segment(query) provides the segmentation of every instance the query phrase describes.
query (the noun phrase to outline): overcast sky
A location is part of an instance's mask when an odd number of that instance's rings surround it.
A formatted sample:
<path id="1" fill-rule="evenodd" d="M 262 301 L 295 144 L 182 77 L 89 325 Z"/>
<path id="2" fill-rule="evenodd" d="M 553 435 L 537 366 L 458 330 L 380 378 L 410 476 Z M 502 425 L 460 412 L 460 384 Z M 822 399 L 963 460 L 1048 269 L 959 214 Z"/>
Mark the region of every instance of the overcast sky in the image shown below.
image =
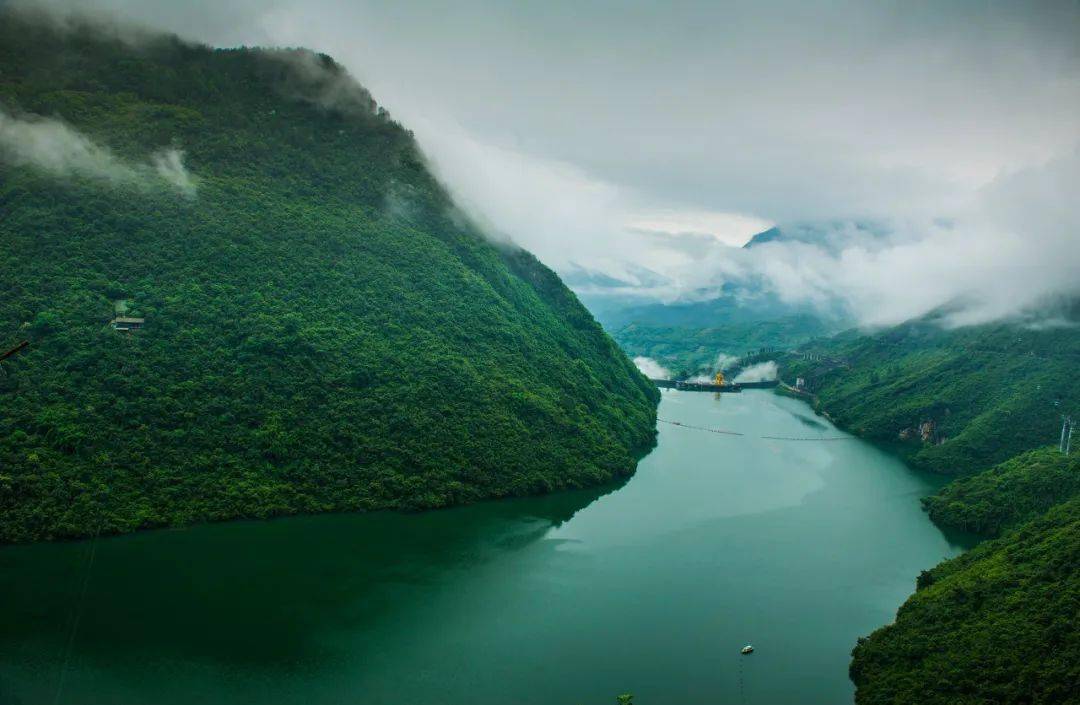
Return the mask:
<path id="1" fill-rule="evenodd" d="M 573 263 L 628 277 L 641 265 L 666 276 L 660 297 L 698 296 L 725 281 L 754 274 L 791 299 L 843 300 L 867 323 L 892 323 L 949 301 L 964 301 L 964 323 L 1014 314 L 1052 294 L 1080 294 L 1080 4 L 1076 2 L 757 2 L 503 1 L 237 0 L 48 0 L 51 5 L 96 9 L 216 45 L 301 45 L 332 54 L 417 136 L 445 183 L 488 228 L 505 233 L 563 272 Z M 730 248 L 772 223 L 827 222 L 850 236 L 852 221 L 874 221 L 891 234 L 868 243 L 842 234 L 843 247 L 768 247 L 753 256 Z"/>

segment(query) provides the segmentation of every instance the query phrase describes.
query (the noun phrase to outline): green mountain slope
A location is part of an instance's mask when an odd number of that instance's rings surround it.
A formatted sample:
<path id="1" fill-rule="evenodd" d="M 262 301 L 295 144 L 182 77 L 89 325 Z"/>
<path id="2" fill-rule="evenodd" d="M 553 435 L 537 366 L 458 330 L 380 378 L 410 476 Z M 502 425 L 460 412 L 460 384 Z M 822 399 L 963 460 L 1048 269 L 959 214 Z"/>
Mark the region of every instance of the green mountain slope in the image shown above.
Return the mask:
<path id="1" fill-rule="evenodd" d="M 916 466 L 942 473 L 963 474 L 980 471 L 1020 453 L 1057 441 L 1063 413 L 1080 410 L 1080 377 L 1074 372 L 1080 359 L 1080 337 L 1072 327 L 1034 330 L 1017 325 L 1000 324 L 945 330 L 931 320 L 921 320 L 869 335 L 850 333 L 820 344 L 804 346 L 799 354 L 781 362 L 784 379 L 805 378 L 819 399 L 820 407 L 841 424 L 877 442 L 893 444 Z"/>
<path id="2" fill-rule="evenodd" d="M 998 536 L 1004 531 L 1039 516 L 1058 503 L 1080 494 L 1080 452 L 1066 457 L 1054 446 L 1022 454 L 981 473 L 957 479 L 923 501 L 931 518 L 939 524 L 989 536 Z"/>
<path id="3" fill-rule="evenodd" d="M 908 703 L 952 705 L 1080 703 L 1080 569 L 1080 498 L 1075 498 L 1004 537 L 983 544 L 960 557 L 938 565 L 920 580 L 923 586 L 900 608 L 895 624 L 880 629 L 856 647 L 850 673 L 857 687 L 856 702 L 861 705 Z"/>
<path id="4" fill-rule="evenodd" d="M 1080 634 L 1075 628 L 1080 610 L 1080 459 L 1061 455 L 1056 448 L 1062 413 L 1074 413 L 1080 403 L 1080 384 L 1073 373 L 1080 355 L 1080 337 L 1072 327 L 1034 329 L 1011 323 L 945 330 L 932 320 L 920 320 L 866 336 L 854 332 L 809 345 L 782 360 L 782 375 L 790 381 L 802 376 L 822 410 L 856 432 L 896 448 L 918 467 L 963 475 L 923 501 L 932 519 L 943 525 L 999 537 L 920 575 L 917 591 L 899 611 L 896 622 L 859 641 L 850 666 L 858 703 L 1070 703 L 1080 691 Z"/>
<path id="5" fill-rule="evenodd" d="M 657 394 L 552 272 L 520 249 L 494 246 L 464 219 L 429 173 L 413 139 L 329 58 L 299 51 L 213 50 L 165 37 L 109 38 L 85 28 L 55 29 L 9 14 L 0 16 L 0 277 L 0 342 L 29 338 L 31 347 L 4 362 L 0 380 L 0 542 L 70 537 L 205 520 L 327 510 L 436 507 L 485 498 L 597 484 L 629 473 L 653 440 Z M 107 325 L 117 306 L 146 321 L 144 329 L 124 334 Z"/>

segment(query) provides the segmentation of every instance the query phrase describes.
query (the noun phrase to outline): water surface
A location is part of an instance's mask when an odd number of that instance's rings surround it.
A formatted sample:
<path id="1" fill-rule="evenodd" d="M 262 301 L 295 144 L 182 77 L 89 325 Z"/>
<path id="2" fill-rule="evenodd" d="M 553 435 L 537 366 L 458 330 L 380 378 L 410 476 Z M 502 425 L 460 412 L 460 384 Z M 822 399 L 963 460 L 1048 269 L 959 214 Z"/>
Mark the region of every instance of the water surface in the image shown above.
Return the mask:
<path id="1" fill-rule="evenodd" d="M 917 502 L 934 481 L 861 441 L 780 441 L 760 436 L 845 437 L 801 403 L 763 391 L 724 396 L 672 391 L 663 395 L 661 419 L 746 433 L 733 437 L 661 423 L 659 444 L 630 481 L 620 486 L 420 514 L 334 515 L 212 525 L 85 542 L 9 547 L 0 552 L 0 703 L 116 705 L 403 703 L 567 705 L 612 703 L 615 693 L 634 692 L 640 705 L 755 703 L 763 705 L 851 703 L 853 689 L 845 674 L 854 640 L 892 619 L 919 571 L 960 550 L 926 519 Z M 747 641 L 758 649 L 751 657 L 737 655 Z"/>

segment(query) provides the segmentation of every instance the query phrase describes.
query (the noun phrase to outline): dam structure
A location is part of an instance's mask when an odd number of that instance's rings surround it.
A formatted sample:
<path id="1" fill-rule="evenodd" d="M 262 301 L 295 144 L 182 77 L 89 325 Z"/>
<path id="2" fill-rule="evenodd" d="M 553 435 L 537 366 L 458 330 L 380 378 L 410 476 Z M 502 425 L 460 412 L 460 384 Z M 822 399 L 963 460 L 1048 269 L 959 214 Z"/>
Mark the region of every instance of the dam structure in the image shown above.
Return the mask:
<path id="1" fill-rule="evenodd" d="M 756 389 L 773 388 L 779 384 L 778 380 L 769 380 L 750 382 L 736 382 L 720 384 L 649 378 L 658 388 L 688 391 L 723 393 L 737 393 L 747 389 Z"/>

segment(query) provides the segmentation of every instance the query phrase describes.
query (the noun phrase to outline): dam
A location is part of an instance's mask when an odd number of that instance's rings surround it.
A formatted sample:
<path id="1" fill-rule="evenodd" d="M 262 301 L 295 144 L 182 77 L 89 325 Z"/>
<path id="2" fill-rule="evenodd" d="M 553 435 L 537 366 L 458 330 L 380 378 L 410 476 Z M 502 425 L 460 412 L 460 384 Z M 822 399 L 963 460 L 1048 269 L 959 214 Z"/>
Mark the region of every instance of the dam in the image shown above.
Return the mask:
<path id="1" fill-rule="evenodd" d="M 745 389 L 755 389 L 774 388 L 779 384 L 778 380 L 767 380 L 752 382 L 738 382 L 719 384 L 649 378 L 658 388 L 667 389 L 675 389 L 685 391 L 691 391 L 725 393 L 737 393 Z"/>

